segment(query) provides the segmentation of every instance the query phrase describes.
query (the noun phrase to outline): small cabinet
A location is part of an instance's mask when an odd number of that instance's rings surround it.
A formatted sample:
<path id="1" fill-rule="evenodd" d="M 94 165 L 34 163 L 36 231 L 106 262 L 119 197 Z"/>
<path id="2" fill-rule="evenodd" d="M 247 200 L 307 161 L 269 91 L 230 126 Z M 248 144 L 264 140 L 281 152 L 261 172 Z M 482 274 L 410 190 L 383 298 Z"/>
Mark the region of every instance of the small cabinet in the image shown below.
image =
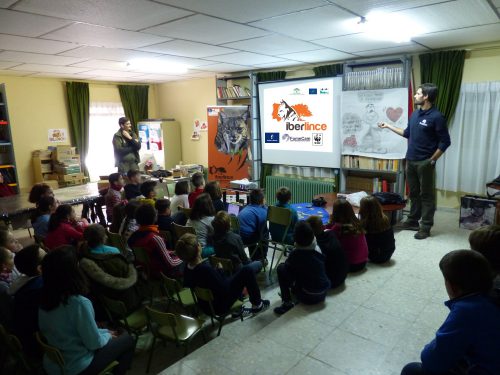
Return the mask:
<path id="1" fill-rule="evenodd" d="M 19 191 L 17 174 L 11 130 L 11 124 L 9 118 L 6 94 L 5 89 L 5 84 L 0 84 L 0 172 L 2 181 L 0 181 L 4 186 L 8 187 L 10 192 L 17 194 Z"/>

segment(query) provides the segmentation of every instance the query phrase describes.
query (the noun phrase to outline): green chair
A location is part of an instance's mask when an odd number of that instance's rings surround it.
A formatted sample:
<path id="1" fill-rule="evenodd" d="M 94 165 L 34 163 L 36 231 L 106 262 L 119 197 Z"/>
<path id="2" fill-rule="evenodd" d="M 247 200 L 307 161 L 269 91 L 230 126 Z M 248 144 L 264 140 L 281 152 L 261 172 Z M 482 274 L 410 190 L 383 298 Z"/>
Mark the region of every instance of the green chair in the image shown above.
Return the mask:
<path id="1" fill-rule="evenodd" d="M 18 338 L 14 335 L 8 333 L 2 325 L 0 325 L 0 373 L 4 374 L 29 373 L 33 370 L 29 365 L 23 353 L 22 346 Z"/>
<path id="2" fill-rule="evenodd" d="M 197 299 L 208 303 L 210 311 L 209 315 L 211 319 L 212 326 L 214 326 L 214 319 L 219 322 L 219 326 L 217 336 L 219 336 L 221 332 L 224 322 L 227 316 L 231 314 L 239 317 L 241 321 L 243 321 L 242 306 L 242 301 L 238 300 L 225 312 L 222 314 L 216 314 L 213 305 L 214 298 L 211 290 L 204 288 L 196 287 L 194 289 L 194 293 Z"/>
<path id="3" fill-rule="evenodd" d="M 62 375 L 66 374 L 65 367 L 65 361 L 61 351 L 57 348 L 48 344 L 41 334 L 40 332 L 36 332 L 35 335 L 36 339 L 40 346 L 42 350 L 50 361 L 51 361 L 58 365 Z M 113 361 L 107 365 L 105 369 L 101 371 L 98 375 L 113 375 L 113 369 L 120 363 L 116 361 Z"/>
<path id="4" fill-rule="evenodd" d="M 118 248 L 122 254 L 126 256 L 128 253 L 125 241 L 123 237 L 118 233 L 110 232 L 112 231 L 107 231 L 108 240 L 108 244 L 111 246 Z"/>
<path id="5" fill-rule="evenodd" d="M 167 230 L 159 230 L 159 233 L 160 235 L 164 240 L 166 244 L 169 249 L 174 246 L 175 244 L 173 238 L 173 236 L 171 232 Z M 171 247 L 168 247 L 169 244 Z"/>
<path id="6" fill-rule="evenodd" d="M 196 231 L 195 231 L 194 227 L 188 226 L 184 226 L 174 223 L 172 223 L 172 227 L 173 227 L 176 240 L 176 241 L 180 239 L 181 236 L 187 233 L 188 233 L 196 235 Z"/>
<path id="7" fill-rule="evenodd" d="M 261 246 L 267 245 L 269 250 L 270 247 L 273 251 L 271 262 L 269 269 L 269 277 L 273 269 L 273 264 L 275 255 L 277 251 L 281 252 L 276 264 L 277 266 L 281 259 L 289 250 L 293 249 L 292 245 L 286 243 L 286 237 L 291 224 L 292 218 L 292 213 L 290 209 L 279 207 L 273 206 L 269 206 L 268 209 L 267 221 L 268 219 L 270 230 L 273 225 L 284 227 L 283 234 L 281 238 L 275 238 L 265 239 L 261 241 Z"/>
<path id="8" fill-rule="evenodd" d="M 221 268 L 224 273 L 228 276 L 232 275 L 234 272 L 234 268 L 233 263 L 231 259 L 223 258 L 212 255 L 208 259 L 213 268 Z"/>
<path id="9" fill-rule="evenodd" d="M 111 299 L 102 295 L 98 297 L 104 308 L 110 320 L 111 321 L 123 327 L 130 334 L 134 336 L 137 342 L 138 337 L 148 325 L 147 317 L 143 306 L 142 307 L 132 312 L 127 311 L 125 304 L 121 301 Z"/>
<path id="10" fill-rule="evenodd" d="M 161 273 L 162 281 L 162 290 L 164 294 L 168 301 L 167 309 L 171 302 L 178 304 L 187 311 L 196 311 L 196 302 L 190 289 L 182 287 L 179 281 L 168 277 Z"/>
<path id="11" fill-rule="evenodd" d="M 174 342 L 178 346 L 184 346 L 184 355 L 187 354 L 188 345 L 194 336 L 201 331 L 206 343 L 206 337 L 203 328 L 204 321 L 199 319 L 177 314 L 162 312 L 154 309 L 150 307 L 146 307 L 146 310 L 151 331 L 153 335 L 153 340 L 150 351 L 146 372 L 147 374 L 149 371 L 155 345 L 157 339 Z"/>
<path id="12" fill-rule="evenodd" d="M 229 215 L 230 219 L 230 227 L 231 231 L 237 234 L 240 234 L 240 227 L 239 220 L 237 216 L 233 214 L 231 214 Z"/>

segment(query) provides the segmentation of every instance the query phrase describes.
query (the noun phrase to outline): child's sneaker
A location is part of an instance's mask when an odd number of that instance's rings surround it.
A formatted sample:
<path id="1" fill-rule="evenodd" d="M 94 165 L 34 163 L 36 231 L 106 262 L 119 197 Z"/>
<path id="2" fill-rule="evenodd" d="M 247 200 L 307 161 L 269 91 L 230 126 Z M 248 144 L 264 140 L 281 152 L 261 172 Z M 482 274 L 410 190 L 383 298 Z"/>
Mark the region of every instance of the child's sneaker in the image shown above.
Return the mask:
<path id="1" fill-rule="evenodd" d="M 285 313 L 294 307 L 294 303 L 290 301 L 286 302 L 283 302 L 281 306 L 275 308 L 274 311 L 276 314 L 281 315 Z"/>
<path id="2" fill-rule="evenodd" d="M 259 306 L 255 308 L 251 307 L 249 308 L 247 307 L 243 308 L 243 312 L 244 316 L 252 314 L 256 314 L 265 310 L 269 308 L 270 304 L 270 301 L 268 300 L 261 300 L 261 302 Z"/>

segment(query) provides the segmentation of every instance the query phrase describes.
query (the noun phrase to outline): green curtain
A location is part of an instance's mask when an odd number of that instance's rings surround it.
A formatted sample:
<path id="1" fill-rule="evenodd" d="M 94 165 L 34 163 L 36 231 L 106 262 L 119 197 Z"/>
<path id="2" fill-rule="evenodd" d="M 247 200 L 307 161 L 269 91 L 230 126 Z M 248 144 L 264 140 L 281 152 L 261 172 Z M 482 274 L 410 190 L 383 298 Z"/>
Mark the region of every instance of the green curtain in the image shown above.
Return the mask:
<path id="1" fill-rule="evenodd" d="M 256 76 L 257 82 L 275 81 L 284 80 L 286 76 L 286 71 L 274 71 L 272 72 L 262 72 L 256 73 Z"/>
<path id="2" fill-rule="evenodd" d="M 339 63 L 341 64 L 335 64 L 320 66 L 313 68 L 314 73 L 316 77 L 333 77 L 344 74 L 343 73 L 343 64 Z"/>
<path id="3" fill-rule="evenodd" d="M 88 153 L 89 137 L 89 87 L 88 83 L 78 82 L 66 82 L 66 88 L 70 118 L 70 131 L 71 143 L 76 146 L 80 154 L 82 163 L 82 170 L 86 177 L 88 175 L 88 171 L 84 161 Z"/>
<path id="4" fill-rule="evenodd" d="M 118 87 L 122 104 L 126 116 L 131 122 L 133 128 L 136 133 L 138 132 L 137 123 L 141 120 L 148 119 L 148 92 L 149 86 L 145 85 L 118 85 Z"/>
<path id="5" fill-rule="evenodd" d="M 434 83 L 438 88 L 438 94 L 435 105 L 439 109 L 450 124 L 455 111 L 459 96 L 462 79 L 463 70 L 465 58 L 465 50 L 454 50 L 423 54 L 419 55 L 421 74 L 421 83 Z"/>

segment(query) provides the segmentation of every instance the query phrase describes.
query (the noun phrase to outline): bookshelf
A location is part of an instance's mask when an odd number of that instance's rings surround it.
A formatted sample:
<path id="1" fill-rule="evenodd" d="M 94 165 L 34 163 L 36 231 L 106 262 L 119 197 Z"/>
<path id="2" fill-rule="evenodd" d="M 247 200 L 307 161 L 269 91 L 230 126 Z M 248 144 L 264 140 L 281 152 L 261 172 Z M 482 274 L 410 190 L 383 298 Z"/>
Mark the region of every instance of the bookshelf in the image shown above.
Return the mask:
<path id="1" fill-rule="evenodd" d="M 11 188 L 11 190 L 17 194 L 19 192 L 17 172 L 14 153 L 14 148 L 12 139 L 11 128 L 8 111 L 7 101 L 6 97 L 5 84 L 0 84 L 0 172 L 3 178 L 3 183 Z"/>
<path id="2" fill-rule="evenodd" d="M 403 197 L 405 189 L 404 176 L 402 165 L 402 160 L 396 159 L 380 159 L 360 156 L 348 155 L 342 155 L 342 167 L 341 190 L 345 192 L 365 191 L 368 193 L 388 191 L 398 193 Z"/>

